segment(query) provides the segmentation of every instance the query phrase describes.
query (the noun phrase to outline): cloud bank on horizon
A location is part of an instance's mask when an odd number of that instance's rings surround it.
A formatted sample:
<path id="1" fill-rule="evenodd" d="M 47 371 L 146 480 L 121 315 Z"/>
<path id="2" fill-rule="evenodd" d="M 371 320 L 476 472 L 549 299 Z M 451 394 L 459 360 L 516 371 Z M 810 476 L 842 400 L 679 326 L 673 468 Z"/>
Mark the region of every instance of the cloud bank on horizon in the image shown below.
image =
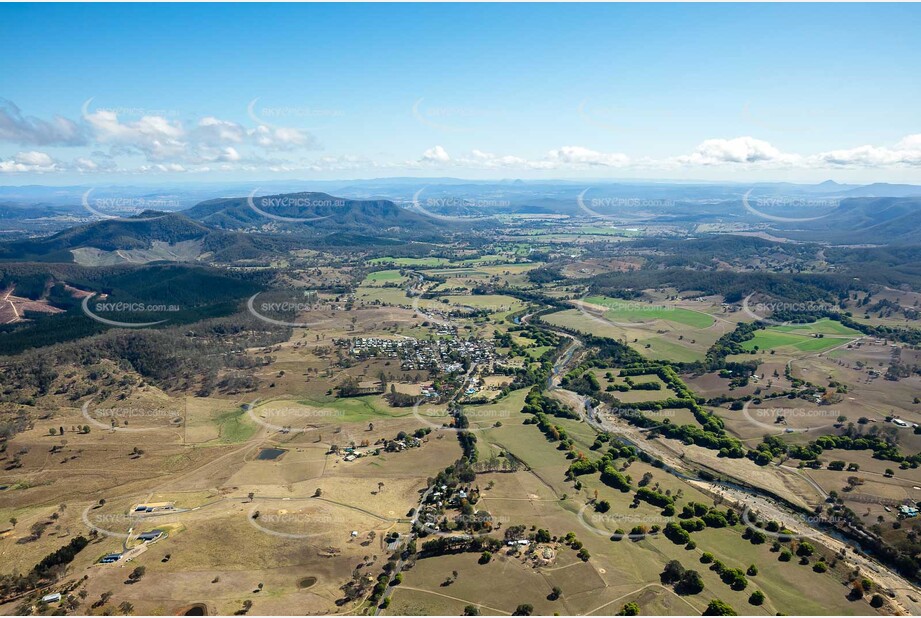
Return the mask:
<path id="1" fill-rule="evenodd" d="M 321 147 L 315 135 L 303 129 L 254 123 L 249 126 L 208 115 L 189 123 L 152 112 L 135 119 L 121 119 L 117 109 L 91 109 L 91 99 L 85 102 L 81 117 L 73 119 L 58 115 L 46 119 L 25 114 L 14 102 L 4 99 L 0 101 L 0 144 L 20 146 L 24 148 L 0 160 L 0 174 L 49 174 L 65 172 L 91 173 L 98 172 L 133 174 L 164 173 L 204 174 L 213 171 L 307 172 L 312 171 L 438 171 L 461 173 L 501 169 L 510 172 L 532 170 L 551 172 L 606 169 L 655 171 L 667 174 L 681 168 L 723 167 L 729 170 L 762 168 L 772 170 L 910 167 L 921 169 L 921 133 L 908 135 L 894 144 L 858 145 L 848 148 L 811 153 L 788 153 L 769 142 L 750 136 L 706 139 L 687 153 L 656 159 L 619 152 L 602 152 L 578 145 L 563 145 L 533 157 L 512 153 L 497 154 L 477 149 L 453 155 L 439 143 L 423 151 L 417 159 L 399 160 L 374 159 L 360 154 L 310 157 L 304 155 Z M 66 160 L 43 151 L 46 146 L 86 151 Z M 142 163 L 129 167 L 121 159 L 141 157 Z"/>

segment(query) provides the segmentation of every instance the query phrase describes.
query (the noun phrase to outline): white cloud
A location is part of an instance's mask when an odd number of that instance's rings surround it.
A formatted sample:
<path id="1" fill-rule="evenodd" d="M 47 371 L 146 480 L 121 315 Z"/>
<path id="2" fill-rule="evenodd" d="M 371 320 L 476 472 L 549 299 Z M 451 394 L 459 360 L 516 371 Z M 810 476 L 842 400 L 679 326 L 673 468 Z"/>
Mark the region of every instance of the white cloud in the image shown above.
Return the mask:
<path id="1" fill-rule="evenodd" d="M 73 121 L 60 116 L 55 116 L 53 120 L 48 121 L 29 116 L 23 116 L 19 108 L 11 101 L 4 99 L 0 99 L 0 140 L 24 145 L 45 146 L 52 145 L 71 146 L 84 145 L 86 141 L 86 135 L 82 127 Z"/>
<path id="2" fill-rule="evenodd" d="M 179 121 L 172 122 L 161 116 L 143 116 L 140 120 L 129 122 L 121 122 L 116 112 L 105 110 L 97 110 L 85 116 L 98 142 L 114 146 L 127 152 L 141 152 L 151 161 L 161 161 L 184 157 L 187 148 L 186 133 Z"/>
<path id="3" fill-rule="evenodd" d="M 56 171 L 60 169 L 59 163 L 46 153 L 35 151 L 27 151 L 18 153 L 11 158 L 6 160 L 0 160 L 0 173 L 31 172 L 43 173 Z"/>
<path id="4" fill-rule="evenodd" d="M 628 156 L 618 153 L 601 153 L 584 147 L 568 146 L 549 151 L 543 159 L 532 160 L 514 155 L 498 155 L 477 149 L 472 150 L 469 155 L 452 158 L 443 147 L 436 145 L 423 153 L 419 163 L 431 165 L 439 165 L 460 168 L 487 169 L 507 168 L 514 169 L 566 169 L 593 167 L 622 167 L 631 163 Z M 415 167 L 410 162 L 406 167 Z"/>
<path id="5" fill-rule="evenodd" d="M 447 163 L 451 161 L 451 158 L 445 149 L 441 145 L 437 145 L 425 151 L 422 156 L 422 161 L 424 162 Z"/>
<path id="6" fill-rule="evenodd" d="M 78 170 L 87 172 L 98 171 L 99 167 L 99 164 L 91 159 L 82 157 L 78 157 L 75 161 L 75 165 Z"/>
<path id="7" fill-rule="evenodd" d="M 463 152 L 436 144 L 411 161 L 395 156 L 377 160 L 364 156 L 343 154 L 305 160 L 306 151 L 318 147 L 314 136 L 306 130 L 272 125 L 251 115 L 256 125 L 247 126 L 208 114 L 184 125 L 178 114 L 154 110 L 86 109 L 77 122 L 58 116 L 49 120 L 24 115 L 13 102 L 0 98 L 0 143 L 19 143 L 34 146 L 84 146 L 70 163 L 34 149 L 0 155 L 0 173 L 74 171 L 87 174 L 116 171 L 127 173 L 205 171 L 279 171 L 428 170 L 442 168 L 456 170 L 588 170 L 621 169 L 669 171 L 679 167 L 709 167 L 719 169 L 774 169 L 789 170 L 907 168 L 921 168 L 921 134 L 908 135 L 893 144 L 868 144 L 808 153 L 792 153 L 761 139 L 750 136 L 705 139 L 689 153 L 654 159 L 592 149 L 584 146 L 568 145 L 529 155 L 495 153 L 476 148 Z M 145 161 L 140 168 L 135 160 L 129 170 L 123 165 L 133 157 Z"/>
<path id="8" fill-rule="evenodd" d="M 472 163 L 476 165 L 481 165 L 488 168 L 523 167 L 528 166 L 528 161 L 520 157 L 510 155 L 500 156 L 474 149 L 471 154 L 472 158 Z"/>
<path id="9" fill-rule="evenodd" d="M 708 139 L 701 143 L 692 154 L 676 157 L 677 162 L 687 165 L 701 165 L 705 166 L 727 164 L 794 164 L 801 158 L 797 155 L 785 154 L 768 142 L 747 136 L 730 139 Z"/>
<path id="10" fill-rule="evenodd" d="M 141 166 L 138 170 L 143 173 L 154 172 L 169 172 L 178 173 L 187 171 L 183 165 L 175 163 L 157 163 L 159 164 Z"/>
<path id="11" fill-rule="evenodd" d="M 217 145 L 232 143 L 242 143 L 246 136 L 246 129 L 238 124 L 209 116 L 201 119 L 198 124 L 194 136 L 197 142 L 206 144 Z"/>
<path id="12" fill-rule="evenodd" d="M 242 157 L 236 149 L 232 147 L 226 147 L 223 152 L 222 160 L 229 161 L 238 161 L 242 160 Z"/>
<path id="13" fill-rule="evenodd" d="M 550 151 L 545 159 L 548 163 L 562 167 L 623 167 L 630 164 L 630 159 L 627 155 L 620 153 L 604 153 L 578 146 L 565 146 L 559 149 Z"/>
<path id="14" fill-rule="evenodd" d="M 865 145 L 849 149 L 835 150 L 821 153 L 810 158 L 810 162 L 817 166 L 848 167 L 882 167 L 905 166 L 921 166 L 921 133 L 907 136 L 898 142 L 894 148 Z"/>
<path id="15" fill-rule="evenodd" d="M 315 146 L 311 134 L 292 128 L 259 126 L 251 130 L 237 123 L 210 116 L 202 117 L 191 130 L 186 130 L 181 122 L 156 115 L 147 115 L 135 121 L 121 121 L 115 111 L 101 109 L 85 115 L 85 119 L 91 128 L 94 137 L 99 143 L 110 145 L 115 153 L 141 153 L 151 163 L 194 165 L 217 161 L 226 162 L 238 162 L 255 159 L 252 155 L 246 155 L 239 150 L 240 146 L 248 145 L 269 150 L 288 150 Z M 147 169 L 160 169 L 149 165 Z"/>
<path id="16" fill-rule="evenodd" d="M 266 149 L 285 150 L 297 147 L 316 147 L 316 141 L 312 135 L 300 129 L 288 127 L 272 127 L 260 125 L 248 133 L 254 140 L 257 145 Z"/>
<path id="17" fill-rule="evenodd" d="M 901 140 L 895 147 L 898 149 L 913 151 L 921 151 L 921 133 L 907 136 Z"/>

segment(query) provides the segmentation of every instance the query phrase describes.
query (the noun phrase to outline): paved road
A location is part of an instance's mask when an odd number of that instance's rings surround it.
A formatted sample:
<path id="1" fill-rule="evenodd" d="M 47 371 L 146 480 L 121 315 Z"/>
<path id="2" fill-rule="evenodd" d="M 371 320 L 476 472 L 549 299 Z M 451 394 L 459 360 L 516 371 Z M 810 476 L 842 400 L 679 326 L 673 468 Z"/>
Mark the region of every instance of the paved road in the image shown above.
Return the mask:
<path id="1" fill-rule="evenodd" d="M 410 532 L 408 536 L 407 544 L 418 539 L 418 534 L 416 527 L 422 508 L 434 487 L 430 485 L 420 498 L 410 523 Z M 455 393 L 452 399 L 456 401 L 464 392 L 466 387 L 478 364 L 474 363 L 468 370 L 465 375 L 461 386 Z M 400 558 L 397 562 L 396 568 L 390 575 L 390 581 L 392 582 L 396 575 L 402 572 L 406 562 L 404 559 Z M 389 597 L 394 589 L 394 585 L 389 583 L 381 597 L 381 599 Z M 375 609 L 374 616 L 380 615 L 382 610 L 379 605 Z"/>

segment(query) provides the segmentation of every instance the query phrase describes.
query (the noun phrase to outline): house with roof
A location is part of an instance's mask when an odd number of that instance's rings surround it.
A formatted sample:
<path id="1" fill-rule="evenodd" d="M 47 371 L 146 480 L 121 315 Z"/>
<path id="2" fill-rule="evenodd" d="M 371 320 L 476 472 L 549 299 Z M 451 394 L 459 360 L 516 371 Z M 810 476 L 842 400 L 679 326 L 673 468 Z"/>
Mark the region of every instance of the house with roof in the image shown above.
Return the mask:
<path id="1" fill-rule="evenodd" d="M 155 540 L 161 537 L 164 533 L 164 531 L 158 529 L 143 533 L 138 536 L 138 539 L 146 542 Z"/>

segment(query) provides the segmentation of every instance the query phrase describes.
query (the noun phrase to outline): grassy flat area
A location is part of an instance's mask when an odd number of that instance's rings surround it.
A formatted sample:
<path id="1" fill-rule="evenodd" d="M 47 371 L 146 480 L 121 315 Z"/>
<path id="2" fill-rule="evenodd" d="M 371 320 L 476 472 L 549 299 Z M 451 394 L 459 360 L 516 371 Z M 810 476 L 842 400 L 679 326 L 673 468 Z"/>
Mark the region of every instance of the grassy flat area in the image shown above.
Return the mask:
<path id="1" fill-rule="evenodd" d="M 444 297 L 453 305 L 467 306 L 480 309 L 480 308 L 498 311 L 504 308 L 512 310 L 517 310 L 523 307 L 522 302 L 512 296 L 498 295 L 471 295 L 469 296 L 448 296 Z"/>
<path id="2" fill-rule="evenodd" d="M 543 318 L 552 324 L 576 329 L 581 332 L 617 339 L 626 339 L 629 345 L 647 358 L 683 362 L 691 362 L 703 359 L 709 346 L 720 336 L 721 331 L 713 329 L 685 334 L 683 339 L 679 341 L 678 336 L 685 333 L 686 327 L 672 329 L 664 328 L 660 330 L 669 330 L 668 334 L 658 334 L 652 322 L 635 326 L 619 326 L 595 319 L 577 309 L 569 309 L 547 315 Z"/>
<path id="3" fill-rule="evenodd" d="M 626 301 L 600 296 L 594 296 L 585 299 L 591 304 L 609 308 L 605 313 L 605 317 L 613 321 L 640 322 L 660 319 L 700 329 L 708 328 L 715 322 L 714 318 L 704 313 L 677 307 L 665 306 L 661 304 L 650 303 L 647 307 L 642 303 L 634 301 Z"/>
<path id="4" fill-rule="evenodd" d="M 457 268 L 455 269 L 441 269 L 427 270 L 423 271 L 423 274 L 435 277 L 459 277 L 463 276 L 468 277 L 483 277 L 488 276 L 488 273 L 483 270 L 477 270 L 470 268 Z"/>
<path id="5" fill-rule="evenodd" d="M 396 282 L 405 280 L 405 277 L 397 270 L 387 270 L 383 271 L 380 271 L 369 273 L 365 281 L 374 282 Z"/>
<path id="6" fill-rule="evenodd" d="M 416 258 L 402 257 L 398 258 L 392 257 L 382 257 L 373 259 L 368 261 L 369 264 L 374 265 L 392 264 L 398 266 L 428 267 L 443 266 L 448 264 L 449 260 L 445 258 L 438 258 L 434 257 L 426 258 Z"/>
<path id="7" fill-rule="evenodd" d="M 630 228 L 602 227 L 596 226 L 583 226 L 575 230 L 576 233 L 579 233 L 595 235 L 603 235 L 631 237 L 638 237 L 643 235 L 642 231 L 638 229 Z"/>
<path id="8" fill-rule="evenodd" d="M 546 352 L 552 348 L 549 346 L 539 346 L 532 348 L 526 348 L 525 351 L 531 358 L 536 359 L 540 358 Z"/>
<path id="9" fill-rule="evenodd" d="M 378 286 L 376 287 L 359 287 L 357 290 L 357 297 L 366 302 L 373 302 L 377 300 L 384 304 L 395 305 L 409 305 L 413 302 L 405 293 L 405 289 L 393 287 L 383 288 Z M 420 301 L 420 306 L 424 306 L 424 301 Z"/>
<path id="10" fill-rule="evenodd" d="M 255 432 L 258 428 L 249 418 L 243 408 L 222 413 L 213 420 L 219 428 L 219 442 L 226 444 L 239 443 L 248 440 Z"/>
<path id="11" fill-rule="evenodd" d="M 850 340 L 846 337 L 824 337 L 820 338 L 777 330 L 784 327 L 771 327 L 756 332 L 754 338 L 742 344 L 743 349 L 750 350 L 758 349 L 767 350 L 789 347 L 804 352 L 820 352 L 843 344 Z"/>
<path id="12" fill-rule="evenodd" d="M 394 418 L 412 415 L 411 408 L 391 408 L 378 396 L 371 395 L 360 397 L 317 399 L 305 398 L 297 402 L 302 405 L 327 410 L 332 409 L 341 415 L 335 417 L 337 422 L 348 423 L 360 422 L 381 417 Z"/>
<path id="13" fill-rule="evenodd" d="M 705 351 L 696 351 L 684 345 L 669 340 L 663 337 L 654 337 L 649 339 L 642 341 L 642 346 L 635 344 L 629 344 L 635 349 L 645 356 L 657 360 L 671 360 L 679 362 L 693 362 L 697 360 L 702 360 L 705 356 Z M 644 347 L 647 344 L 651 345 L 648 349 Z"/>
<path id="14" fill-rule="evenodd" d="M 778 332 L 801 334 L 808 335 L 813 333 L 829 335 L 848 335 L 861 336 L 860 332 L 844 325 L 837 321 L 826 318 L 823 318 L 815 322 L 804 324 L 793 324 L 773 327 Z"/>
<path id="15" fill-rule="evenodd" d="M 511 392 L 505 397 L 493 403 L 482 405 L 465 405 L 463 409 L 472 427 L 481 428 L 487 428 L 492 426 L 498 421 L 504 424 L 512 420 L 519 421 L 523 418 L 520 412 L 524 405 L 524 400 L 530 389 L 524 388 Z"/>

